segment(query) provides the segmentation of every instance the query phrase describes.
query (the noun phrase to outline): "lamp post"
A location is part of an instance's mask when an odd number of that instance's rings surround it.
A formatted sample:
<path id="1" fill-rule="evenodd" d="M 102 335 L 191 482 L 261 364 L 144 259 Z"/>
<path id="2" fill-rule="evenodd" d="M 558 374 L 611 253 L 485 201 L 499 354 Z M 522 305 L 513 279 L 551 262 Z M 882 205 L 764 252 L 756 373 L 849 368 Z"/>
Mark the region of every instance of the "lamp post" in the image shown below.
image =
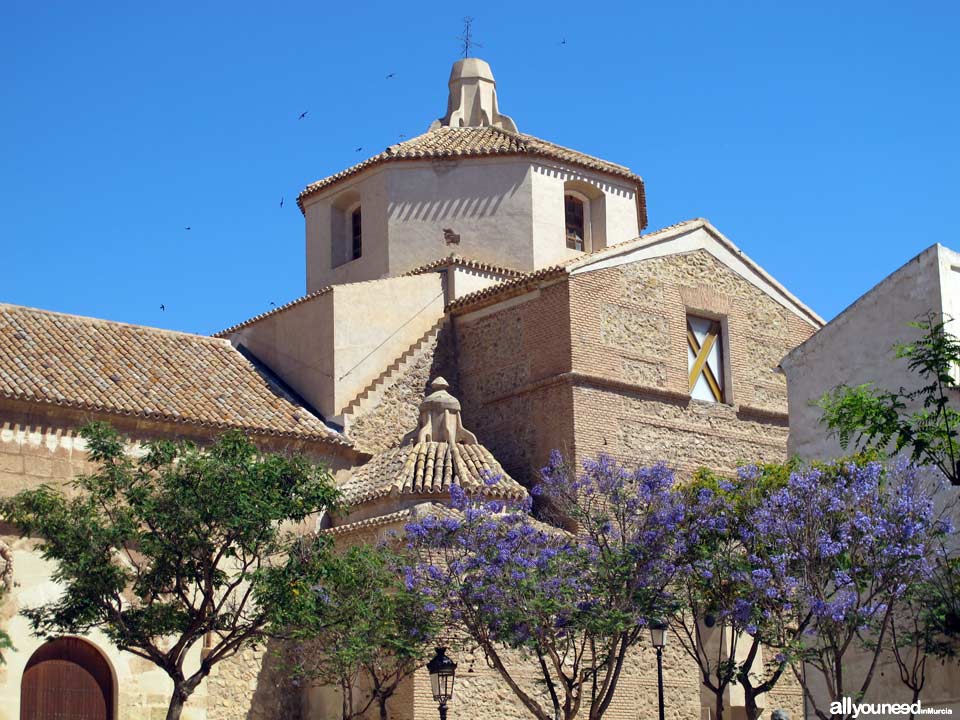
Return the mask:
<path id="1" fill-rule="evenodd" d="M 657 656 L 658 686 L 659 720 L 664 720 L 664 699 L 663 678 L 662 655 L 663 649 L 666 643 L 666 625 L 662 622 L 653 622 L 650 626 L 651 641 L 656 650 Z"/>
<path id="2" fill-rule="evenodd" d="M 445 655 L 446 647 L 437 647 L 435 656 L 428 662 L 427 667 L 430 677 L 434 700 L 438 703 L 440 720 L 446 720 L 447 714 L 447 701 L 452 697 L 455 674 L 457 664 Z"/>

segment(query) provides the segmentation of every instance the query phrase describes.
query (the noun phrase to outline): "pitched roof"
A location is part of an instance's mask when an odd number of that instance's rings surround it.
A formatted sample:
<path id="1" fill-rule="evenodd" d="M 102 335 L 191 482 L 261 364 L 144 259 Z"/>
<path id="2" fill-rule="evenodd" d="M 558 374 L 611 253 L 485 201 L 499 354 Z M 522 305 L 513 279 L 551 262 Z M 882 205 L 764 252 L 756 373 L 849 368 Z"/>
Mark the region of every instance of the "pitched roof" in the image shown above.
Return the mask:
<path id="1" fill-rule="evenodd" d="M 350 442 L 297 402 L 295 398 L 225 340 L 141 326 L 58 313 L 0 303 L 0 397 L 163 421 L 350 445 Z"/>
<path id="2" fill-rule="evenodd" d="M 310 184 L 299 194 L 297 201 L 302 211 L 304 200 L 324 188 L 370 167 L 389 161 L 494 156 L 529 156 L 550 159 L 598 171 L 625 179 L 638 186 L 640 195 L 643 195 L 643 179 L 624 166 L 600 159 L 526 134 L 512 132 L 495 126 L 465 127 L 443 126 L 403 142 L 390 146 L 380 153 L 340 172 Z M 641 196 L 640 206 L 645 209 L 645 202 Z"/>
<path id="3" fill-rule="evenodd" d="M 504 300 L 513 296 L 523 294 L 545 282 L 558 278 L 626 262 L 678 251 L 666 249 L 666 245 L 697 230 L 705 229 L 715 253 L 753 284 L 763 289 L 781 304 L 788 307 L 814 327 L 823 327 L 824 320 L 798 299 L 721 233 L 707 219 L 697 218 L 671 225 L 633 239 L 575 257 L 563 263 L 536 270 L 495 284 L 458 298 L 447 305 L 446 310 L 462 313 Z"/>
<path id="4" fill-rule="evenodd" d="M 454 443 L 425 441 L 406 445 L 377 454 L 367 463 L 353 470 L 349 478 L 340 486 L 344 502 L 350 505 L 357 505 L 390 495 L 448 495 L 451 484 L 456 484 L 468 491 L 494 497 L 521 499 L 527 495 L 525 489 L 507 474 L 489 450 L 479 444 Z M 491 476 L 500 478 L 496 484 L 488 485 L 484 480 Z"/>
<path id="5" fill-rule="evenodd" d="M 376 516 L 324 529 L 322 532 L 333 535 L 342 535 L 356 531 L 396 524 L 412 522 L 430 516 L 441 518 L 460 518 L 462 514 L 448 506 L 432 502 L 422 502 L 407 508 L 394 512 Z"/>
<path id="6" fill-rule="evenodd" d="M 492 264 L 454 254 L 442 257 L 409 270 L 403 275 L 415 275 L 453 266 L 466 268 L 492 274 L 502 275 L 506 277 L 515 277 L 526 274 L 522 271 Z"/>

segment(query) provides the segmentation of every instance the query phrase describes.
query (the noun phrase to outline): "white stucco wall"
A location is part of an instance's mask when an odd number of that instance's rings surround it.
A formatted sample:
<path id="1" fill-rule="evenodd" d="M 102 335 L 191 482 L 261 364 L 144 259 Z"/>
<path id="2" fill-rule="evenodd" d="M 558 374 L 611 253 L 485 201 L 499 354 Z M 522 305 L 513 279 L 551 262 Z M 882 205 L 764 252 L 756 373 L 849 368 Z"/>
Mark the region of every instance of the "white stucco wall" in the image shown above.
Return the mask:
<path id="1" fill-rule="evenodd" d="M 589 252 L 638 237 L 640 232 L 637 208 L 636 188 L 624 183 L 614 182 L 609 176 L 554 164 L 537 163 L 532 168 L 533 263 L 536 268 L 546 267 L 584 254 L 566 247 L 564 200 L 565 185 L 569 184 L 590 200 L 590 238 L 585 250 Z"/>
<path id="2" fill-rule="evenodd" d="M 780 364 L 787 376 L 790 423 L 789 452 L 807 458 L 825 459 L 845 454 L 837 440 L 828 437 L 819 422 L 820 410 L 810 405 L 826 392 L 841 384 L 856 385 L 869 382 L 892 389 L 917 387 L 917 379 L 909 370 L 905 361 L 894 358 L 893 345 L 917 337 L 917 331 L 908 324 L 928 312 L 947 312 L 952 305 L 958 308 L 956 271 L 949 268 L 960 265 L 960 256 L 940 245 L 935 245 L 921 253 L 882 281 L 786 357 Z M 941 287 L 944 275 L 951 282 L 948 288 Z"/>
<path id="3" fill-rule="evenodd" d="M 521 158 L 467 158 L 463 159 L 397 163 L 387 166 L 389 266 L 391 274 L 399 274 L 452 252 L 480 261 L 522 270 L 533 269 L 530 164 Z M 459 245 L 447 245 L 442 234 L 445 227 L 460 235 Z"/>
<path id="4" fill-rule="evenodd" d="M 237 347 L 243 346 L 310 404 L 325 416 L 333 411 L 333 398 L 332 379 L 334 375 L 334 299 L 331 291 L 270 315 L 230 334 L 230 341 Z"/>
<path id="5" fill-rule="evenodd" d="M 333 416 L 341 414 L 345 407 L 378 376 L 389 369 L 390 364 L 428 332 L 444 315 L 444 297 L 443 276 L 437 272 L 418 275 L 387 278 L 376 282 L 348 284 L 334 287 L 334 379 Z"/>
<path id="6" fill-rule="evenodd" d="M 786 357 L 781 364 L 787 376 L 790 425 L 789 452 L 808 459 L 826 459 L 846 454 L 835 438 L 829 438 L 819 422 L 820 410 L 810 404 L 839 384 L 855 385 L 870 382 L 888 389 L 915 388 L 920 384 L 905 362 L 895 358 L 892 345 L 914 339 L 919 332 L 907 325 L 930 311 L 960 317 L 960 255 L 940 245 L 934 245 L 921 253 L 882 281 Z M 931 660 L 928 664 L 926 684 L 919 697 L 925 706 L 952 707 L 955 714 L 960 712 L 960 668 L 956 663 Z M 864 702 L 909 703 L 912 695 L 899 679 L 899 671 L 891 655 L 884 653 Z M 847 687 L 857 687 L 869 668 L 869 655 L 854 651 L 845 661 L 844 670 Z M 826 691 L 814 673 L 808 673 L 814 697 L 826 698 Z M 944 503 L 957 501 L 957 488 L 946 488 L 939 500 Z"/>
<path id="7" fill-rule="evenodd" d="M 635 188 L 603 174 L 552 163 L 534 162 L 522 157 L 473 157 L 454 159 L 392 162 L 372 168 L 309 198 L 305 203 L 308 293 L 329 285 L 398 275 L 453 252 L 480 261 L 519 270 L 532 270 L 554 264 L 580 254 L 566 248 L 564 225 L 564 183 L 576 183 L 591 199 L 591 248 L 596 249 L 637 237 L 640 232 Z M 363 257 L 338 265 L 331 247 L 344 239 L 331 237 L 335 227 L 331 214 L 354 198 L 359 198 L 363 209 Z M 459 244 L 448 244 L 444 238 L 444 228 L 460 236 Z"/>
<path id="8" fill-rule="evenodd" d="M 235 346 L 243 346 L 327 419 L 337 419 L 347 404 L 444 316 L 444 278 L 442 273 L 427 273 L 413 276 L 384 278 L 374 281 L 337 285 L 323 293 L 292 306 L 267 315 L 228 335 Z"/>
<path id="9" fill-rule="evenodd" d="M 447 289 L 446 302 L 448 303 L 458 298 L 493 285 L 508 278 L 497 274 L 460 266 L 450 267 L 447 273 Z"/>
<path id="10" fill-rule="evenodd" d="M 381 166 L 344 181 L 326 193 L 308 200 L 304 205 L 306 241 L 306 267 L 307 275 L 306 292 L 311 293 L 331 285 L 379 278 L 388 275 L 387 232 L 387 202 L 386 177 Z M 360 201 L 362 209 L 362 254 L 360 258 L 344 262 L 337 254 L 335 245 L 346 245 L 348 228 L 335 224 L 333 216 L 338 204 L 348 204 L 354 197 Z M 337 229 L 342 233 L 340 237 L 332 238 Z"/>

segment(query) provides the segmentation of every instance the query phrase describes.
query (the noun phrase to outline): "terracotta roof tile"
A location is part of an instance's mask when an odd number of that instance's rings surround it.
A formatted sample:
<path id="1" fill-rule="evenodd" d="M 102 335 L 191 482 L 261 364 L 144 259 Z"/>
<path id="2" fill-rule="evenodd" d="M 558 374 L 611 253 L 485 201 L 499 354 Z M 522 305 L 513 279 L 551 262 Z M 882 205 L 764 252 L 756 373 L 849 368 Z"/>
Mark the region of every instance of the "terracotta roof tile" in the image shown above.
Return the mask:
<path id="1" fill-rule="evenodd" d="M 430 516 L 441 518 L 452 517 L 456 518 L 463 517 L 460 513 L 446 505 L 430 502 L 424 502 L 405 509 L 325 529 L 323 532 L 333 535 L 341 535 L 360 530 L 394 524 L 411 522 Z"/>
<path id="2" fill-rule="evenodd" d="M 350 505 L 356 505 L 389 495 L 411 494 L 416 495 L 447 494 L 451 484 L 457 484 L 466 490 L 494 497 L 522 499 L 526 494 L 525 489 L 507 474 L 491 453 L 483 445 L 426 441 L 391 449 L 376 455 L 367 463 L 353 470 L 349 478 L 340 486 L 344 502 Z M 489 475 L 500 478 L 496 485 L 487 485 L 483 480 Z"/>
<path id="3" fill-rule="evenodd" d="M 260 434 L 285 436 L 350 445 L 347 440 L 302 406 L 264 375 L 228 341 L 179 332 L 63 314 L 0 303 L 0 397 L 224 429 L 234 428 Z"/>
<path id="4" fill-rule="evenodd" d="M 463 267 L 493 274 L 498 274 L 507 277 L 515 277 L 526 274 L 523 271 L 496 265 L 460 256 L 455 254 L 437 259 L 419 266 L 403 274 L 406 275 L 414 275 L 432 271 L 441 268 L 456 266 Z"/>
<path id="5" fill-rule="evenodd" d="M 362 162 L 307 186 L 298 196 L 297 201 L 302 210 L 304 200 L 322 189 L 373 166 L 389 161 L 513 155 L 524 155 L 555 160 L 598 171 L 626 179 L 642 188 L 642 179 L 624 166 L 596 158 L 538 138 L 492 126 L 476 127 L 455 127 L 443 126 L 401 143 L 389 147 L 382 152 Z"/>

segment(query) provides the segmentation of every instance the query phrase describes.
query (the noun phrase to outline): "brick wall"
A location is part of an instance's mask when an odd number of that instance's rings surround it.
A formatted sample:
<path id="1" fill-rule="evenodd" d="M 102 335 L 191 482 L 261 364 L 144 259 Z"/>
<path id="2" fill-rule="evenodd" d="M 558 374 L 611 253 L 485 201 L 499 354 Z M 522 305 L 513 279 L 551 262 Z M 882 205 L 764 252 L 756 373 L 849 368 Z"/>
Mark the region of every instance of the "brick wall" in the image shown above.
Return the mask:
<path id="1" fill-rule="evenodd" d="M 566 283 L 558 283 L 522 297 L 520 303 L 502 309 L 455 318 L 460 394 L 465 426 L 472 430 L 512 476 L 522 482 L 528 482 L 545 462 L 552 448 L 573 448 L 572 392 L 569 385 L 555 382 L 555 378 L 571 370 L 569 299 Z"/>
<path id="2" fill-rule="evenodd" d="M 787 426 L 786 378 L 776 369 L 781 357 L 811 334 L 814 328 L 702 250 L 652 259 L 573 276 L 570 280 L 572 364 L 575 377 L 574 408 L 577 459 L 582 459 L 603 450 L 632 463 L 662 460 L 685 472 L 704 464 L 718 471 L 732 471 L 741 462 L 783 460 L 786 452 Z M 689 398 L 686 314 L 721 318 L 729 363 L 726 388 L 727 403 L 700 402 Z"/>

